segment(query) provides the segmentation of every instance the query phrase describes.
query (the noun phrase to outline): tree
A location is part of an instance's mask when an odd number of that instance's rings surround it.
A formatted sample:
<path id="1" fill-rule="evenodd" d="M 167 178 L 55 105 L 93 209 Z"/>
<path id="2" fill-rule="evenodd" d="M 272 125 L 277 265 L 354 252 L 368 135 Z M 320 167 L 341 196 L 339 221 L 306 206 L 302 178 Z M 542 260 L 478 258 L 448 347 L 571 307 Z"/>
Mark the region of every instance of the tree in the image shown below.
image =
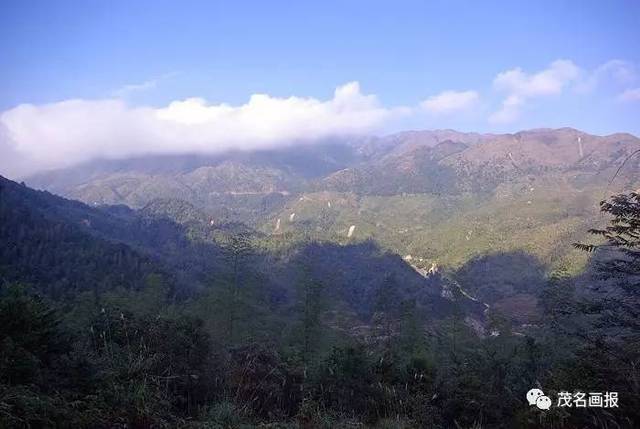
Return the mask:
<path id="1" fill-rule="evenodd" d="M 231 272 L 231 278 L 229 283 L 228 310 L 228 316 L 227 320 L 228 326 L 228 337 L 230 342 L 234 341 L 235 336 L 237 314 L 239 309 L 242 277 L 247 265 L 247 261 L 252 253 L 251 236 L 246 232 L 242 231 L 228 236 L 224 248 L 225 257 Z"/>
<path id="2" fill-rule="evenodd" d="M 591 252 L 608 250 L 613 252 L 612 256 L 601 263 L 599 268 L 600 272 L 608 277 L 621 281 L 620 286 L 628 289 L 640 287 L 640 194 L 634 192 L 627 194 L 621 194 L 613 196 L 610 201 L 601 201 L 600 206 L 602 212 L 613 216 L 609 226 L 603 229 L 594 229 L 588 230 L 591 234 L 605 238 L 605 244 L 574 244 L 577 248 Z"/>
<path id="3" fill-rule="evenodd" d="M 584 304 L 585 312 L 596 319 L 586 334 L 581 335 L 584 344 L 579 353 L 585 373 L 589 375 L 601 386 L 607 386 L 612 390 L 616 388 L 626 392 L 625 413 L 635 419 L 640 418 L 638 411 L 640 404 L 640 193 L 633 193 L 614 195 L 611 199 L 600 203 L 601 211 L 612 216 L 609 225 L 602 229 L 591 229 L 590 233 L 605 240 L 600 244 L 575 244 L 576 248 L 596 253 L 596 279 L 602 281 L 594 290 L 596 295 Z"/>
<path id="4" fill-rule="evenodd" d="M 577 248 L 598 254 L 597 267 L 598 278 L 609 283 L 613 288 L 603 287 L 607 294 L 596 308 L 606 317 L 607 324 L 611 327 L 612 322 L 617 327 L 636 332 L 633 340 L 637 341 L 640 334 L 640 194 L 634 192 L 613 196 L 610 201 L 600 202 L 601 211 L 613 216 L 608 226 L 603 229 L 590 229 L 591 234 L 604 238 L 604 244 L 574 244 Z"/>
<path id="5" fill-rule="evenodd" d="M 300 289 L 301 294 L 303 347 L 302 348 L 302 359 L 305 366 L 309 364 L 310 358 L 316 347 L 319 341 L 321 326 L 320 317 L 323 307 L 322 297 L 323 285 L 311 277 L 307 269 L 305 269 Z"/>
<path id="6" fill-rule="evenodd" d="M 60 321 L 53 309 L 48 306 L 39 296 L 28 294 L 24 286 L 15 284 L 3 287 L 0 294 L 0 381 L 12 385 L 38 382 L 42 371 L 52 363 L 53 358 L 69 350 L 69 341 L 60 329 Z"/>
<path id="7" fill-rule="evenodd" d="M 394 333 L 394 325 L 398 324 L 399 315 L 400 297 L 398 291 L 399 286 L 393 274 L 385 275 L 385 277 L 383 281 L 376 293 L 375 297 L 373 321 L 379 326 L 380 330 L 378 337 L 382 340 L 381 343 L 383 347 L 385 358 L 389 359 L 391 354 L 392 340 Z"/>
<path id="8" fill-rule="evenodd" d="M 69 336 L 63 331 L 58 315 L 41 297 L 31 294 L 25 286 L 14 284 L 2 286 L 0 290 L 0 427 L 58 427 L 64 422 L 70 423 L 74 411 L 60 393 L 69 383 L 74 383 L 79 393 L 82 389 L 83 381 L 76 373 L 82 371 L 80 361 L 73 368 L 69 365 L 70 361 L 71 344 Z M 64 375 L 65 380 L 61 380 L 60 375 Z"/>

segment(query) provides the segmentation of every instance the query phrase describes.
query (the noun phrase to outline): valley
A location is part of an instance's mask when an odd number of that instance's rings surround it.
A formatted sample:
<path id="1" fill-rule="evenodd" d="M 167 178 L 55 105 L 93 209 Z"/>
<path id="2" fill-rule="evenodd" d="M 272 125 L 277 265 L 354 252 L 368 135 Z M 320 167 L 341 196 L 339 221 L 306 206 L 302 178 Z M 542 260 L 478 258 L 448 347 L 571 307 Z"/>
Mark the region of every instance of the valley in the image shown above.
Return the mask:
<path id="1" fill-rule="evenodd" d="M 385 137 L 362 138 L 289 149 L 221 155 L 215 157 L 189 156 L 96 161 L 66 170 L 49 172 L 27 179 L 27 183 L 93 205 L 122 204 L 158 215 L 164 214 L 180 224 L 197 224 L 200 229 L 241 222 L 273 243 L 309 240 L 345 245 L 373 241 L 384 250 L 396 254 L 421 271 L 437 265 L 443 276 L 460 282 L 464 290 L 477 295 L 527 326 L 537 318 L 537 292 L 541 279 L 558 270 L 577 276 L 588 266 L 588 255 L 570 245 L 586 239 L 588 230 L 604 223 L 598 212 L 598 202 L 612 193 L 630 191 L 640 186 L 639 161 L 632 158 L 616 176 L 616 170 L 640 145 L 640 140 L 627 134 L 598 137 L 572 129 L 541 129 L 506 135 L 488 135 L 450 131 L 421 131 L 401 133 Z M 512 279 L 496 288 L 512 291 L 481 294 L 487 286 L 479 287 L 473 279 L 456 274 L 492 255 L 515 254 L 522 251 L 541 274 L 537 282 L 526 285 L 517 279 L 517 271 L 530 268 L 508 263 L 492 268 L 503 273 L 514 269 Z M 519 317 L 524 305 L 529 316 Z"/>
<path id="2" fill-rule="evenodd" d="M 571 129 L 526 131 L 512 135 L 488 135 L 438 131 L 408 132 L 381 138 L 364 138 L 283 150 L 209 156 L 187 155 L 97 161 L 26 178 L 22 184 L 0 177 L 0 279 L 5 288 L 6 315 L 19 319 L 12 308 L 28 317 L 42 318 L 72 340 L 60 351 L 65 360 L 77 353 L 96 387 L 86 396 L 40 357 L 32 371 L 43 371 L 59 383 L 53 392 L 28 373 L 15 386 L 33 386 L 5 397 L 0 389 L 0 402 L 35 420 L 60 412 L 62 420 L 86 419 L 101 428 L 114 420 L 151 419 L 159 424 L 186 426 L 191 416 L 227 427 L 255 427 L 270 421 L 295 426 L 308 418 L 312 427 L 349 427 L 353 414 L 360 421 L 375 422 L 393 413 L 404 416 L 398 427 L 449 425 L 461 416 L 471 426 L 480 418 L 498 424 L 502 412 L 495 396 L 485 397 L 476 370 L 492 378 L 504 371 L 506 378 L 494 381 L 501 395 L 516 384 L 521 391 L 540 378 L 548 385 L 573 379 L 572 367 L 590 351 L 594 340 L 576 334 L 600 314 L 589 309 L 624 295 L 597 274 L 608 256 L 584 251 L 577 243 L 592 242 L 593 229 L 608 227 L 599 202 L 619 193 L 621 210 L 640 185 L 640 161 L 632 156 L 640 147 L 640 139 L 627 135 L 593 136 Z M 625 372 L 600 370 L 585 380 L 600 384 L 604 378 L 624 386 Z M 11 349 L 16 356 L 47 356 L 26 343 Z M 525 411 L 513 416 L 534 428 L 536 415 Z M 623 323 L 615 328 L 615 339 L 628 329 Z M 304 411 L 306 401 L 325 410 Z M 146 389 L 150 396 L 137 400 L 137 389 Z M 351 391 L 360 391 L 359 402 L 350 402 Z M 45 400 L 37 409 L 28 409 L 29 402 Z M 22 344 L 18 334 L 8 334 L 15 344 Z M 166 368 L 158 359 L 183 366 Z M 80 414 L 66 405 L 75 399 Z M 22 328 L 7 322 L 8 328 L 20 333 Z M 484 405 L 470 407 L 467 399 Z M 42 341 L 55 341 L 44 332 Z M 77 371 L 70 362 L 64 371 Z"/>
<path id="3" fill-rule="evenodd" d="M 1 0 L 0 5 L 0 429 L 640 429 L 640 121 L 640 1 L 335 1 Z"/>

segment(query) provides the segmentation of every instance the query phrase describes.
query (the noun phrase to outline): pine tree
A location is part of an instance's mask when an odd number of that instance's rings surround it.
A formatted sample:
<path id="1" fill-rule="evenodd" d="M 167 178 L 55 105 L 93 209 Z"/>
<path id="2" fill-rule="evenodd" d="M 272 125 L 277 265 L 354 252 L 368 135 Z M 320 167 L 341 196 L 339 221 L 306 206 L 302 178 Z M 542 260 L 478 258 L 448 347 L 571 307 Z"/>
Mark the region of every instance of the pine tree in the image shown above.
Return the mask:
<path id="1" fill-rule="evenodd" d="M 252 253 L 251 236 L 247 233 L 243 231 L 228 236 L 224 249 L 225 255 L 231 276 L 228 293 L 228 318 L 227 316 L 229 342 L 233 343 L 236 333 L 236 325 L 241 298 L 241 290 L 244 271 L 247 267 L 248 261 Z"/>
<path id="2" fill-rule="evenodd" d="M 68 340 L 60 328 L 60 321 L 54 310 L 50 307 L 38 296 L 29 294 L 24 286 L 15 284 L 2 287 L 0 291 L 0 381 L 11 385 L 38 382 L 41 371 L 52 363 L 53 358 L 68 351 L 69 347 Z"/>
<path id="3" fill-rule="evenodd" d="M 584 343 L 580 355 L 583 365 L 601 386 L 617 386 L 618 389 L 626 391 L 627 400 L 627 412 L 636 413 L 640 404 L 640 335 L 640 194 L 633 192 L 614 196 L 608 201 L 600 202 L 601 211 L 612 216 L 610 224 L 603 229 L 591 229 L 590 233 L 605 240 L 600 244 L 574 244 L 577 248 L 595 253 L 597 271 L 596 278 L 603 282 L 594 290 L 596 296 L 587 302 L 583 309 L 595 320 L 588 331 L 580 336 Z"/>

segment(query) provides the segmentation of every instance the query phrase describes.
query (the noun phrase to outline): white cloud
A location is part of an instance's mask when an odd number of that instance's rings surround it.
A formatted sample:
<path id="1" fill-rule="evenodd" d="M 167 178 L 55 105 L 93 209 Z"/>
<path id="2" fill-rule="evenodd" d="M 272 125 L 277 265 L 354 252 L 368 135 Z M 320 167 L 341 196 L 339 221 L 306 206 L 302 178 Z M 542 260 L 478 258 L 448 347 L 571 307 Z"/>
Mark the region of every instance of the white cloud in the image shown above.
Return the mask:
<path id="1" fill-rule="evenodd" d="M 124 97 L 130 94 L 130 93 L 148 90 L 156 87 L 158 82 L 158 81 L 154 79 L 150 80 L 141 83 L 135 84 L 131 84 L 125 85 L 112 92 L 113 96 L 118 97 Z"/>
<path id="2" fill-rule="evenodd" d="M 581 93 L 587 93 L 606 83 L 612 83 L 622 85 L 627 85 L 633 82 L 638 78 L 634 64 L 624 60 L 614 59 L 606 62 L 602 64 L 589 73 L 583 73 L 582 77 L 576 86 L 576 90 Z"/>
<path id="3" fill-rule="evenodd" d="M 517 95 L 510 95 L 503 101 L 500 109 L 492 114 L 489 118 L 489 121 L 493 123 L 509 123 L 515 121 L 519 117 L 520 113 L 520 109 L 524 102 L 524 97 Z"/>
<path id="4" fill-rule="evenodd" d="M 111 95 L 117 98 L 125 98 L 133 93 L 147 91 L 156 88 L 161 81 L 168 79 L 177 75 L 179 73 L 173 72 L 162 75 L 148 80 L 141 83 L 129 84 L 123 86 L 113 91 Z"/>
<path id="5" fill-rule="evenodd" d="M 619 83 L 628 83 L 634 81 L 637 77 L 636 68 L 634 64 L 623 60 L 610 60 L 597 68 L 594 74 L 601 76 L 605 76 L 609 75 Z"/>
<path id="6" fill-rule="evenodd" d="M 358 82 L 351 82 L 337 88 L 330 100 L 299 97 L 279 98 L 264 94 L 254 94 L 244 105 L 208 104 L 204 99 L 194 98 L 173 102 L 164 108 L 132 107 L 120 99 L 91 100 L 70 100 L 44 105 L 25 104 L 0 113 L 0 146 L 3 153 L 12 153 L 11 157 L 0 157 L 0 173 L 10 170 L 12 175 L 26 175 L 42 169 L 63 167 L 98 157 L 122 157 L 152 153 L 213 153 L 231 149 L 248 149 L 265 148 L 288 144 L 295 141 L 311 141 L 333 136 L 359 134 L 376 130 L 391 118 L 408 113 L 406 108 L 386 108 L 380 105 L 375 95 L 362 94 Z"/>
<path id="7" fill-rule="evenodd" d="M 640 101 L 640 87 L 638 88 L 634 88 L 628 89 L 623 92 L 617 97 L 618 101 L 625 102 L 635 102 Z"/>
<path id="8" fill-rule="evenodd" d="M 434 114 L 447 114 L 467 110 L 473 107 L 479 101 L 479 94 L 475 91 L 470 90 L 468 91 L 445 91 L 437 95 L 432 96 L 422 102 L 421 107 L 427 111 Z"/>
<path id="9" fill-rule="evenodd" d="M 556 60 L 547 68 L 537 73 L 531 74 L 526 73 L 520 68 L 515 68 L 498 74 L 493 82 L 494 88 L 507 94 L 502 104 L 501 109 L 492 114 L 489 119 L 492 123 L 505 123 L 514 121 L 519 117 L 522 106 L 530 99 L 560 94 L 568 85 L 576 81 L 581 74 L 581 70 L 571 60 Z"/>
<path id="10" fill-rule="evenodd" d="M 357 81 L 337 87 L 331 98 L 324 100 L 308 97 L 276 97 L 266 94 L 254 94 L 242 105 L 212 104 L 200 97 L 177 100 L 158 108 L 132 105 L 126 101 L 130 93 L 155 88 L 159 81 L 175 74 L 171 73 L 139 84 L 125 86 L 114 92 L 111 98 L 93 100 L 75 99 L 40 105 L 24 104 L 0 113 L 0 173 L 16 177 L 29 175 L 39 170 L 64 167 L 95 158 L 107 157 L 116 158 L 148 154 L 195 153 L 214 153 L 232 149 L 250 150 L 317 141 L 328 137 L 363 134 L 388 129 L 389 122 L 403 118 L 413 124 L 426 118 L 413 113 L 427 112 L 432 115 L 430 126 L 439 127 L 450 119 L 452 128 L 460 123 L 460 115 L 445 115 L 475 109 L 484 111 L 488 105 L 481 106 L 479 93 L 473 90 L 441 92 L 422 101 L 419 106 L 390 108 L 382 105 L 375 95 L 363 94 Z M 588 73 L 569 60 L 557 60 L 541 71 L 532 73 L 516 68 L 499 73 L 493 81 L 493 87 L 501 97 L 500 105 L 488 118 L 491 124 L 514 123 L 532 100 L 561 95 L 569 88 L 581 93 L 599 85 L 611 89 L 630 88 L 616 96 L 618 101 L 627 102 L 640 101 L 640 93 L 633 65 L 621 60 L 610 60 Z"/>
<path id="11" fill-rule="evenodd" d="M 509 93 L 515 95 L 526 97 L 535 97 L 539 96 L 559 94 L 566 85 L 578 77 L 580 70 L 572 61 L 566 60 L 556 60 L 546 69 L 534 74 L 528 74 L 524 72 L 519 68 L 512 69 L 498 74 L 494 81 L 494 86 L 498 89 Z"/>

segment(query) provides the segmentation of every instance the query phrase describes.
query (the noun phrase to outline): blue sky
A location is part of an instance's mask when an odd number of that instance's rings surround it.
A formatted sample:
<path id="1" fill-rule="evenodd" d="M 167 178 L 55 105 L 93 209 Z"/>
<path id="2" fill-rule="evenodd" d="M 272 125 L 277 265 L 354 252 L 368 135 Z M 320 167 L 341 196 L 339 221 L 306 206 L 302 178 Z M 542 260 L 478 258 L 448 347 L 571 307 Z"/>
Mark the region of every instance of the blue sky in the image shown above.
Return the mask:
<path id="1" fill-rule="evenodd" d="M 349 111 L 357 110 L 356 125 L 348 127 L 335 118 L 336 110 L 325 112 L 327 128 L 337 132 L 388 132 L 404 128 L 453 128 L 478 131 L 509 132 L 527 128 L 570 126 L 600 134 L 622 131 L 640 134 L 640 1 L 371 1 L 202 1 L 2 1 L 0 5 L 0 110 L 4 123 L 5 146 L 17 153 L 33 151 L 32 141 L 49 137 L 42 129 L 81 115 L 63 103 L 68 100 L 81 100 L 80 110 L 111 118 L 97 127 L 134 127 L 138 136 L 152 131 L 139 129 L 159 112 L 141 113 L 142 108 L 161 109 L 194 97 L 202 100 L 159 114 L 168 121 L 178 109 L 182 122 L 194 122 L 186 116 L 202 116 L 200 123 L 215 121 L 219 113 L 203 109 L 224 103 L 236 108 L 247 104 L 253 94 L 267 94 L 271 102 L 294 96 L 325 102 L 333 99 L 336 87 L 358 81 L 355 99 L 349 99 Z M 294 125 L 264 124 L 271 139 L 296 138 L 311 125 L 303 121 Z M 252 141 L 253 136 L 238 136 L 233 125 L 217 140 Z M 65 145 L 64 130 L 53 130 L 50 141 Z M 99 136 L 83 135 L 86 146 L 103 144 Z M 305 106 L 289 106 L 281 113 L 293 115 Z M 74 141 L 64 148 L 70 153 L 79 150 Z M 191 142 L 186 149 L 203 146 L 207 142 Z M 107 100 L 118 101 L 119 105 L 104 105 Z M 15 109 L 28 102 L 29 109 Z M 282 104 L 268 105 L 270 111 Z M 365 96 L 375 94 L 375 102 Z"/>

